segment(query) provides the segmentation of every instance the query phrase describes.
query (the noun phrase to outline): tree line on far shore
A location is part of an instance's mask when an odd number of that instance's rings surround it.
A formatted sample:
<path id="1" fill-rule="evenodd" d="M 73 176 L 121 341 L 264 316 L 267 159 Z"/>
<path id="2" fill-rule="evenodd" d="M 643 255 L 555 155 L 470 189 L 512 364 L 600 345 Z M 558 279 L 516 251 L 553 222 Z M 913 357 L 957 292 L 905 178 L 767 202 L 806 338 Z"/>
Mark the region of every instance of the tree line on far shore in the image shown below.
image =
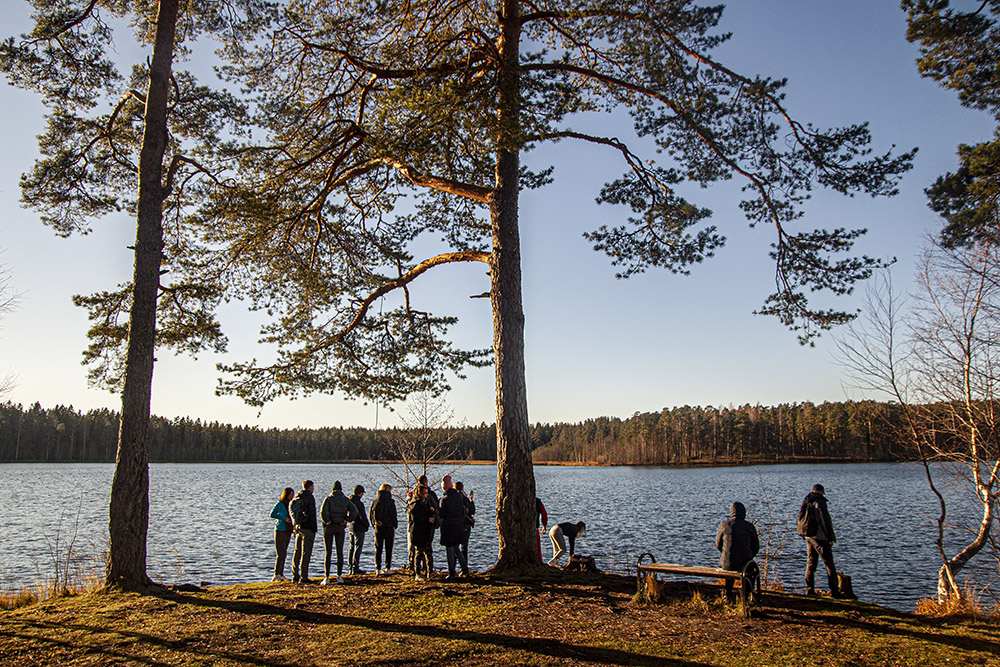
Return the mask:
<path id="1" fill-rule="evenodd" d="M 767 407 L 756 405 L 723 408 L 686 406 L 633 414 L 630 418 L 600 417 L 573 424 L 536 424 L 531 427 L 532 453 L 535 462 L 641 465 L 732 464 L 820 460 L 843 461 L 894 461 L 912 457 L 894 442 L 901 415 L 896 405 L 871 401 L 814 403 L 806 402 Z M 388 459 L 388 443 L 399 430 L 333 427 L 314 429 L 264 429 L 183 418 L 153 417 L 150 426 L 150 460 L 156 462 L 287 462 L 362 461 Z M 0 404 L 0 462 L 114 462 L 120 415 L 108 408 L 81 412 L 69 407 L 43 408 L 38 402 L 27 408 L 9 401 Z M 478 426 L 456 426 L 438 429 L 458 458 L 492 461 L 496 458 L 495 426 L 483 423 Z"/>

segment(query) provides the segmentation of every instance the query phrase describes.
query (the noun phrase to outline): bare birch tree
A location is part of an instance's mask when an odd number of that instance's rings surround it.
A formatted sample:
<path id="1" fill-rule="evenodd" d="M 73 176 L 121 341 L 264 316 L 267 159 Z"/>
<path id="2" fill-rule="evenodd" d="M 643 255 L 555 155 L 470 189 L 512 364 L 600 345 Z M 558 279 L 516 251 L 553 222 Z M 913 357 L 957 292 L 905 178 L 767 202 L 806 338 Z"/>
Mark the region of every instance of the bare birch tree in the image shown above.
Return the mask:
<path id="1" fill-rule="evenodd" d="M 865 320 L 849 327 L 846 334 L 838 340 L 839 356 L 858 388 L 884 393 L 901 406 L 905 421 L 898 437 L 923 464 L 927 481 L 939 504 L 935 543 L 942 562 L 938 575 L 938 601 L 961 600 L 964 593 L 955 576 L 990 542 L 1000 483 L 1000 453 L 997 393 L 1000 386 L 998 363 L 1000 352 L 1000 254 L 993 244 L 982 243 L 957 249 L 934 244 L 923 255 L 917 275 L 917 289 L 908 303 L 901 302 L 887 281 L 869 292 Z M 941 475 L 957 474 L 981 508 L 979 525 L 971 529 L 972 539 L 950 557 L 944 541 L 949 525 L 947 501 L 939 489 Z"/>

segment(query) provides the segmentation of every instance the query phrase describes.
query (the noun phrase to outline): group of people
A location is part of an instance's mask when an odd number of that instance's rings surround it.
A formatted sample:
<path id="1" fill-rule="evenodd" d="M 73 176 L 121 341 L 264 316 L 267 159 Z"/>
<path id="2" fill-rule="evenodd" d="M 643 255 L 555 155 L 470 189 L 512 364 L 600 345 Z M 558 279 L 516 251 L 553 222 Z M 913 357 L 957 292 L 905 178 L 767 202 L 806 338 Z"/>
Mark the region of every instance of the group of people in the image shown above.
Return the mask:
<path id="1" fill-rule="evenodd" d="M 284 572 L 288 547 L 294 538 L 292 562 L 292 582 L 307 584 L 318 583 L 307 576 L 315 539 L 321 523 L 324 543 L 324 577 L 319 583 L 326 585 L 343 583 L 345 540 L 348 544 L 347 566 L 349 575 L 366 574 L 361 567 L 361 557 L 367 532 L 374 527 L 376 575 L 391 571 L 395 533 L 398 527 L 398 514 L 390 483 L 382 484 L 367 513 L 364 502 L 365 487 L 357 484 L 350 496 L 345 495 L 341 482 L 335 480 L 331 491 L 317 510 L 313 480 L 305 480 L 298 494 L 290 487 L 284 489 L 270 516 L 275 519 L 274 540 L 276 556 L 272 581 L 287 581 Z M 440 542 L 446 549 L 450 577 L 456 577 L 459 567 L 463 576 L 468 576 L 468 541 L 474 521 L 475 505 L 472 492 L 465 494 L 461 481 L 453 483 L 450 475 L 442 479 L 443 496 L 439 499 L 428 483 L 426 476 L 421 476 L 415 486 L 407 495 L 408 568 L 418 578 L 428 578 L 433 570 L 433 542 L 435 531 L 441 529 Z M 336 575 L 330 570 L 336 553 Z"/>
<path id="2" fill-rule="evenodd" d="M 802 502 L 797 518 L 797 534 L 805 539 L 807 551 L 807 561 L 805 573 L 806 595 L 816 595 L 815 576 L 819 560 L 823 561 L 827 571 L 829 591 L 834 598 L 842 597 L 833 557 L 832 546 L 836 540 L 823 484 L 816 484 Z M 759 550 L 759 537 L 753 524 L 746 520 L 746 508 L 741 502 L 734 502 L 730 507 L 730 519 L 721 522 L 717 530 L 716 547 L 721 552 L 720 567 L 727 570 L 740 571 L 755 557 Z M 726 597 L 732 596 L 734 579 L 726 579 Z"/>
<path id="3" fill-rule="evenodd" d="M 351 496 L 345 496 L 340 481 L 336 481 L 317 513 L 313 481 L 305 480 L 298 494 L 286 487 L 270 514 L 276 521 L 274 536 L 276 556 L 273 581 L 287 581 L 284 572 L 287 550 L 293 536 L 292 581 L 298 583 L 316 583 L 307 576 L 314 540 L 322 521 L 324 546 L 324 577 L 321 584 L 343 583 L 344 543 L 349 537 L 348 574 L 364 574 L 360 562 L 367 531 L 374 527 L 376 574 L 388 573 L 392 567 L 393 546 L 398 525 L 397 510 L 390 483 L 383 483 L 367 513 L 363 501 L 365 487 L 356 485 Z M 429 484 L 426 476 L 421 476 L 407 495 L 408 570 L 418 579 L 428 578 L 434 570 L 433 553 L 434 534 L 440 528 L 440 542 L 446 549 L 449 578 L 469 575 L 468 542 L 475 519 L 473 492 L 465 493 L 462 482 L 453 482 L 450 475 L 441 479 L 443 495 L 440 499 Z M 831 546 L 836 540 L 823 485 L 817 483 L 803 501 L 797 517 L 797 533 L 806 539 L 807 561 L 805 575 L 806 595 L 815 595 L 815 575 L 820 559 L 826 567 L 831 596 L 841 597 Z M 721 552 L 720 568 L 740 572 L 758 553 L 760 546 L 756 527 L 746 519 L 747 509 L 740 501 L 730 505 L 730 518 L 720 523 L 716 537 L 716 548 Z M 547 564 L 558 567 L 563 555 L 574 556 L 576 539 L 587 530 L 584 521 L 558 523 L 548 529 L 548 515 L 541 500 L 536 497 L 536 520 L 539 562 L 542 561 L 541 534 L 547 531 L 553 547 L 553 556 Z M 731 597 L 734 580 L 726 579 L 726 595 Z M 336 576 L 330 575 L 335 546 L 336 552 Z"/>

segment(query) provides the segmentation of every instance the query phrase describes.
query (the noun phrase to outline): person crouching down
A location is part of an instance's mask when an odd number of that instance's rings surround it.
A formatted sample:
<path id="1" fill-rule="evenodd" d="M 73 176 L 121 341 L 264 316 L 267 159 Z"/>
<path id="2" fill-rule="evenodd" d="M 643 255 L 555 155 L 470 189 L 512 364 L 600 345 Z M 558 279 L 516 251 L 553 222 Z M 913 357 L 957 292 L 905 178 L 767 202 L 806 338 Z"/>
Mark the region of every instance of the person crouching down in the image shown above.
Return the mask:
<path id="1" fill-rule="evenodd" d="M 560 558 L 567 552 L 566 543 L 565 539 L 569 539 L 569 555 L 572 556 L 575 552 L 575 539 L 586 531 L 586 524 L 582 521 L 574 523 L 566 522 L 555 525 L 549 532 L 550 539 L 552 543 L 554 554 L 552 558 L 548 561 L 548 565 L 558 567 Z"/>
<path id="2" fill-rule="evenodd" d="M 721 552 L 720 561 L 720 567 L 725 570 L 740 571 L 755 557 L 759 550 L 759 539 L 755 526 L 746 520 L 746 508 L 741 502 L 734 502 L 730 507 L 730 519 L 721 522 L 718 528 L 716 540 L 716 547 Z M 725 579 L 725 593 L 727 600 L 732 598 L 732 594 L 735 579 Z"/>

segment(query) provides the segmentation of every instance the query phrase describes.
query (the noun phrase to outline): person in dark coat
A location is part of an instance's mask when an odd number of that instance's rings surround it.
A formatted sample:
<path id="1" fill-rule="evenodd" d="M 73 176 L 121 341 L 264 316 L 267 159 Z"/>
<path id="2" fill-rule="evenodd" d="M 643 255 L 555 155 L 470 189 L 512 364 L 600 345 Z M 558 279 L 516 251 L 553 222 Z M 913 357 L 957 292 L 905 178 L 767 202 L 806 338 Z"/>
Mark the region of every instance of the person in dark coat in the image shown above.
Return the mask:
<path id="1" fill-rule="evenodd" d="M 548 517 L 546 509 L 540 498 L 536 497 L 536 539 L 539 562 L 543 561 L 541 542 L 541 534 L 547 532 L 547 523 Z"/>
<path id="2" fill-rule="evenodd" d="M 331 494 L 325 498 L 320 510 L 320 516 L 324 525 L 323 535 L 325 546 L 325 576 L 321 584 L 326 585 L 334 583 L 343 584 L 343 549 L 346 531 L 349 523 L 353 522 L 357 514 L 357 509 L 353 502 L 343 493 L 341 481 L 334 481 Z M 332 552 L 335 545 L 337 556 L 337 575 L 335 580 L 330 577 L 330 569 Z"/>
<path id="3" fill-rule="evenodd" d="M 475 521 L 474 517 L 476 510 L 473 498 L 474 491 L 470 491 L 466 496 L 464 489 L 463 482 L 459 481 L 455 483 L 455 488 L 462 494 L 465 501 L 466 514 L 465 531 L 461 547 L 463 555 L 468 563 L 468 544 Z"/>
<path id="4" fill-rule="evenodd" d="M 805 538 L 807 549 L 807 564 L 805 573 L 806 595 L 815 595 L 814 580 L 819 558 L 822 558 L 827 571 L 830 592 L 833 597 L 840 597 L 836 569 L 832 552 L 832 545 L 836 542 L 836 538 L 827 506 L 828 501 L 825 497 L 825 490 L 822 484 L 816 484 L 801 505 L 797 521 L 797 533 Z"/>
<path id="5" fill-rule="evenodd" d="M 420 475 L 417 481 L 417 487 L 413 490 L 422 485 L 428 489 L 428 501 L 437 513 L 440 508 L 438 497 L 430 485 L 426 475 Z M 408 551 L 408 568 L 412 571 L 416 572 L 416 562 L 415 564 L 416 552 L 412 539 L 412 522 L 408 522 L 408 538 L 409 542 Z M 420 500 L 414 492 L 410 492 L 407 504 L 407 515 L 410 516 L 410 506 Z M 433 571 L 433 556 L 432 549 L 425 554 L 429 560 L 429 569 Z M 439 520 L 439 516 L 435 516 L 435 520 Z"/>
<path id="6" fill-rule="evenodd" d="M 385 553 L 385 574 L 391 571 L 393 545 L 398 521 L 396 505 L 391 493 L 392 488 L 390 484 L 384 482 L 380 487 L 375 500 L 371 504 L 369 513 L 370 523 L 374 527 L 375 539 L 375 556 L 376 570 L 378 574 L 383 573 L 382 562 L 383 549 Z"/>
<path id="7" fill-rule="evenodd" d="M 354 505 L 357 510 L 357 516 L 348 524 L 349 540 L 349 548 L 348 555 L 349 573 L 353 575 L 366 574 L 360 567 L 360 562 L 366 534 L 370 525 L 363 501 L 365 490 L 362 485 L 357 485 L 349 499 Z"/>
<path id="8" fill-rule="evenodd" d="M 461 550 L 461 545 L 465 538 L 465 531 L 467 514 L 465 497 L 459 490 L 453 487 L 450 475 L 443 479 L 444 496 L 440 504 L 441 529 L 440 542 L 446 548 L 446 552 L 449 572 L 449 578 L 454 578 L 456 574 L 456 561 L 461 567 L 463 576 L 469 576 L 469 570 L 466 557 Z"/>
<path id="9" fill-rule="evenodd" d="M 313 493 L 314 483 L 310 480 L 305 480 L 302 484 L 303 488 L 292 502 L 292 506 L 299 507 L 299 512 L 292 512 L 292 518 L 294 525 L 295 542 L 292 563 L 292 581 L 296 583 L 310 584 L 316 583 L 308 578 L 308 570 L 318 525 L 315 499 Z"/>
<path id="10" fill-rule="evenodd" d="M 745 519 L 746 515 L 746 508 L 741 502 L 734 502 L 730 507 L 730 519 L 721 522 L 717 530 L 716 547 L 721 552 L 720 561 L 720 567 L 725 570 L 740 571 L 752 560 L 758 552 L 760 547 L 758 535 L 755 527 Z M 735 579 L 725 579 L 725 592 L 727 599 L 731 597 Z"/>
<path id="11" fill-rule="evenodd" d="M 432 571 L 432 559 L 431 555 L 434 533 L 436 526 L 438 509 L 429 500 L 430 488 L 422 484 L 418 484 L 414 491 L 407 509 L 411 530 L 411 542 L 414 552 L 414 571 L 415 579 L 429 578 Z"/>

